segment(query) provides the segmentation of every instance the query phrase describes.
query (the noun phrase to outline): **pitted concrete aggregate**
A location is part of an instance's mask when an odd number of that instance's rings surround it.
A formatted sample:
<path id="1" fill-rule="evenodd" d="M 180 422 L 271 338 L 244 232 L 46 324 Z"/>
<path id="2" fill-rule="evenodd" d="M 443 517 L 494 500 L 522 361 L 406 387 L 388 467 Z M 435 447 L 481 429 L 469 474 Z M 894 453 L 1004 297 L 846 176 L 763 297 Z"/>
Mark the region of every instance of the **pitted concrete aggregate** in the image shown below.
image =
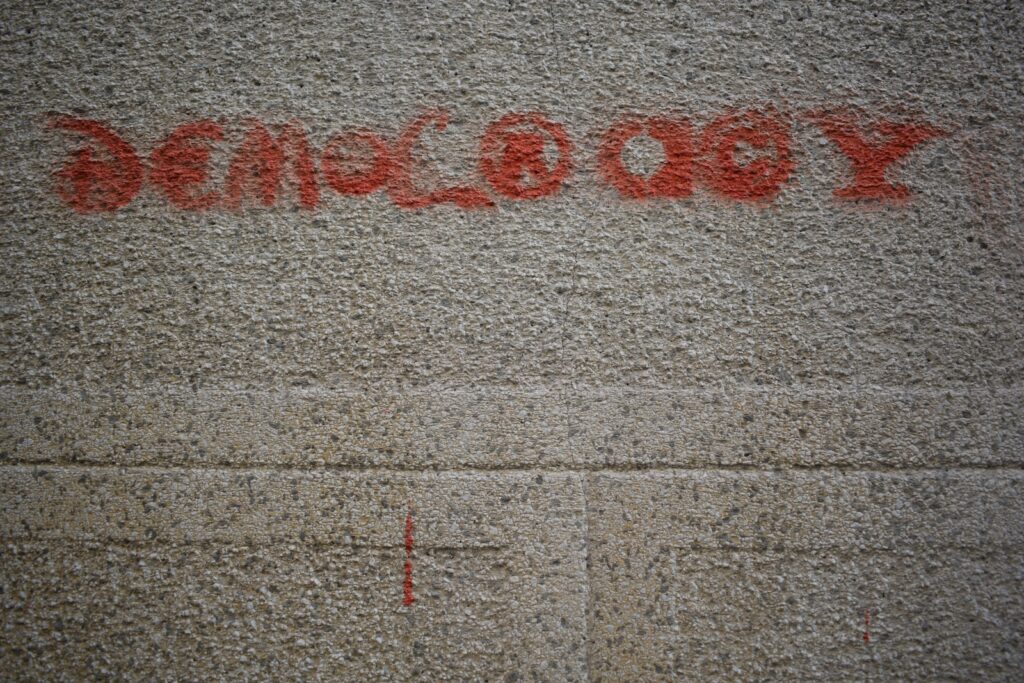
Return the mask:
<path id="1" fill-rule="evenodd" d="M 847 679 L 853 670 L 867 679 L 913 677 L 925 680 L 1015 679 L 1024 663 L 1021 638 L 1024 609 L 1021 598 L 1023 477 L 1015 472 L 847 473 L 702 472 L 640 474 L 624 473 L 594 474 L 589 485 L 591 672 L 593 680 L 764 679 Z M 862 641 L 864 610 L 871 610 L 870 645 Z M 964 576 L 985 588 L 964 591 Z"/>
<path id="2" fill-rule="evenodd" d="M 547 386 L 375 388 L 359 392 L 338 388 L 224 389 L 149 388 L 123 391 L 81 390 L 75 395 L 52 389 L 35 390 L 9 386 L 0 391 L 5 430 L 0 445 L 6 459 L 28 463 L 64 462 L 126 465 L 277 466 L 413 469 L 638 468 L 722 466 L 811 467 L 1019 467 L 1024 457 L 1024 431 L 1020 426 L 1020 388 L 916 389 L 870 388 L 813 390 L 790 386 L 692 389 L 553 384 Z"/>
<path id="3" fill-rule="evenodd" d="M 1024 495 L 1024 255 L 1021 245 L 1024 8 L 1010 2 L 719 2 L 127 3 L 0 4 L 0 308 L 0 677 L 15 680 L 426 680 L 430 681 L 865 680 L 1017 680 L 1024 669 Z M 424 132 L 420 161 L 446 184 L 482 183 L 476 163 L 481 132 L 506 112 L 538 110 L 567 127 L 577 169 L 555 196 L 473 212 L 449 205 L 402 211 L 382 193 L 348 199 L 323 191 L 317 211 L 301 211 L 289 187 L 276 206 L 190 213 L 175 209 L 149 185 L 117 213 L 78 216 L 54 194 L 52 174 L 81 142 L 46 126 L 51 111 L 100 120 L 146 155 L 177 125 L 205 117 L 225 122 L 226 139 L 212 148 L 212 185 L 220 184 L 250 116 L 271 124 L 299 121 L 317 150 L 337 131 L 367 127 L 390 139 L 425 109 L 448 109 L 448 129 Z M 594 161 L 601 132 L 620 115 L 679 112 L 700 128 L 727 109 L 770 106 L 791 117 L 795 174 L 768 206 L 721 201 L 702 187 L 684 201 L 627 202 L 601 181 Z M 837 203 L 831 192 L 851 178 L 847 159 L 801 112 L 843 106 L 868 118 L 927 121 L 948 133 L 908 154 L 888 175 L 913 191 L 906 204 Z M 414 605 L 402 606 L 404 518 L 415 518 Z M 658 149 L 626 150 L 636 169 L 657 166 Z"/>
<path id="4" fill-rule="evenodd" d="M 273 677 L 307 681 L 310 677 L 382 680 L 523 676 L 576 679 L 583 675 L 584 641 L 581 481 L 574 474 L 372 474 L 141 468 L 118 470 L 70 467 L 51 468 L 4 467 L 3 533 L 5 672 L 26 679 L 58 672 L 77 677 L 129 676 L 149 679 Z M 402 520 L 411 505 L 416 517 L 415 609 L 404 608 L 394 588 L 402 586 Z"/>

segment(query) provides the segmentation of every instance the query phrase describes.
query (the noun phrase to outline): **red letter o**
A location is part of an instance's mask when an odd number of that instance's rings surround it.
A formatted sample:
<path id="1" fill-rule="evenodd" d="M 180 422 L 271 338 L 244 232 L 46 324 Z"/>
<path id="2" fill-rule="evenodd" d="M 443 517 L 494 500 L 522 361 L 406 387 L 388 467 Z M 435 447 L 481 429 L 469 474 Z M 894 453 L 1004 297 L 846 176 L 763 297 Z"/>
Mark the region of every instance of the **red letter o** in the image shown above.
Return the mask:
<path id="1" fill-rule="evenodd" d="M 321 158 L 321 168 L 325 179 L 330 186 L 339 193 L 345 195 L 363 195 L 368 194 L 381 187 L 387 182 L 391 167 L 391 163 L 387 145 L 373 133 L 366 131 L 356 131 L 351 133 L 335 135 L 328 143 Z M 362 161 L 366 156 L 342 155 L 341 151 L 360 147 L 368 148 L 372 155 L 372 164 L 369 168 L 346 170 L 343 166 L 352 166 L 353 161 Z"/>
<path id="2" fill-rule="evenodd" d="M 533 199 L 552 194 L 556 191 L 572 169 L 571 156 L 572 146 L 564 129 L 561 125 L 549 120 L 539 113 L 509 113 L 488 127 L 481 141 L 480 170 L 496 191 L 507 197 L 515 199 Z M 525 126 L 540 129 L 555 142 L 558 150 L 558 160 L 553 168 L 549 169 L 544 160 L 544 136 L 534 131 L 515 130 Z M 527 172 L 537 180 L 533 186 L 525 186 L 523 177 Z"/>
<path id="3" fill-rule="evenodd" d="M 641 199 L 652 197 L 686 197 L 692 193 L 693 144 L 690 124 L 685 121 L 651 117 L 643 120 L 627 120 L 616 123 L 603 136 L 598 156 L 599 170 L 604 179 L 626 197 Z M 662 144 L 665 160 L 661 167 L 648 179 L 629 172 L 622 163 L 621 154 L 626 142 L 641 135 L 648 135 Z"/>

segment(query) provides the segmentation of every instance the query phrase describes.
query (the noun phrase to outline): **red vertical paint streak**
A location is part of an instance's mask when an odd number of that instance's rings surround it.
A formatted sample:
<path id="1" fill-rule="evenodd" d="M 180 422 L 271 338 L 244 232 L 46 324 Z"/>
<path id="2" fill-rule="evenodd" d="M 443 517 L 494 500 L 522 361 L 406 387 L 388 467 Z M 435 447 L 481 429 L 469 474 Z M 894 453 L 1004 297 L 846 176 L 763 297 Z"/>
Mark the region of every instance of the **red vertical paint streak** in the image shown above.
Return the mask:
<path id="1" fill-rule="evenodd" d="M 405 548 L 404 578 L 403 589 L 403 604 L 407 606 L 411 605 L 415 600 L 413 593 L 412 562 L 413 538 L 413 521 L 411 509 L 410 508 L 405 521 L 405 534 L 404 538 Z"/>
<path id="2" fill-rule="evenodd" d="M 863 639 L 866 645 L 870 642 L 869 625 L 870 627 L 870 609 L 866 609 L 864 615 L 864 619 L 865 629 L 863 635 Z"/>

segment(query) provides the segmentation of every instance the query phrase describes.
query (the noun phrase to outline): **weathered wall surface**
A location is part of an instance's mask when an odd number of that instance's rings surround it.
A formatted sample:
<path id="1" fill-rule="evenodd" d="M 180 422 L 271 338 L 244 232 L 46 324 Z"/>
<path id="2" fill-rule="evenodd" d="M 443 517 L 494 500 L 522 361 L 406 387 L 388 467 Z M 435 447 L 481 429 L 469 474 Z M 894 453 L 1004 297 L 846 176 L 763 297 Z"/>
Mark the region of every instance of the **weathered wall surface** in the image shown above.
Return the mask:
<path id="1" fill-rule="evenodd" d="M 1024 667 L 1024 329 L 1022 4 L 1009 2 L 688 3 L 572 2 L 7 3 L 0 10 L 0 256 L 0 670 L 4 679 L 240 679 L 653 681 L 730 679 L 1019 680 Z M 368 194 L 339 194 L 323 154 L 339 131 L 370 130 L 385 146 L 390 166 L 345 166 Z M 539 112 L 562 131 L 572 150 L 562 156 L 549 129 L 504 148 L 505 176 L 488 175 L 480 140 L 508 112 Z M 608 175 L 608 130 L 631 115 L 688 122 L 685 136 L 633 139 L 617 156 L 626 175 Z M 759 112 L 736 137 L 717 147 L 711 132 L 732 112 Z M 564 155 L 573 166 L 540 196 L 509 197 L 504 180 L 535 191 Z M 167 142 L 181 124 L 215 125 L 191 140 L 208 158 Z M 854 124 L 860 162 L 845 138 L 820 117 Z M 657 169 L 680 170 L 657 198 Z M 120 156 L 97 131 L 110 131 L 131 151 Z M 256 144 L 259 125 L 279 137 L 277 147 Z M 614 183 L 640 177 L 639 199 Z M 883 159 L 915 130 L 926 134 Z"/>

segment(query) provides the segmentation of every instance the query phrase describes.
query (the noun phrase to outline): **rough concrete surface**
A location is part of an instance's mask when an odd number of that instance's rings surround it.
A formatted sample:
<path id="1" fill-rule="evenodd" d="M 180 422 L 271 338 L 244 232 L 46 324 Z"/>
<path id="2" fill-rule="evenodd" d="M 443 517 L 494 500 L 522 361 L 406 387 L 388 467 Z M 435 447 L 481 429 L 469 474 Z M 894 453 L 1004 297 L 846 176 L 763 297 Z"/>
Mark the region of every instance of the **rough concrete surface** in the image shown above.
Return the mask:
<path id="1" fill-rule="evenodd" d="M 1024 675 L 1024 140 L 1024 5 L 1016 2 L 438 2 L 0 2 L 0 645 L 0 678 L 12 680 L 416 680 L 437 681 L 880 680 L 1021 680 Z M 612 123 L 634 117 L 686 118 L 693 128 L 694 187 L 675 197 L 627 197 L 610 182 L 604 152 Z M 510 112 L 539 112 L 565 129 L 573 168 L 552 193 L 532 199 L 503 195 L 481 159 L 488 127 Z M 729 195 L 706 144 L 722 117 L 753 110 L 782 123 L 789 151 L 751 134 L 726 149 L 743 169 L 792 163 L 792 172 L 766 197 Z M 159 180 L 171 131 L 197 120 L 219 127 L 220 139 L 207 138 L 211 207 L 179 208 Z M 338 133 L 360 129 L 385 140 L 390 167 L 370 194 L 346 197 L 331 189 L 321 155 Z M 853 200 L 839 196 L 869 172 L 822 122 L 822 113 L 855 119 L 874 159 L 899 124 L 930 132 L 884 166 L 884 178 Z M 139 167 L 107 181 L 134 189 L 122 204 L 88 212 L 80 191 L 113 157 L 72 121 L 93 121 L 134 149 Z M 316 161 L 312 202 L 294 136 L 274 201 L 260 201 L 273 155 L 236 176 L 257 122 L 282 138 L 299 129 Z M 672 163 L 651 136 L 633 139 L 620 155 L 625 172 L 646 178 Z M 458 186 L 482 189 L 491 207 L 409 206 L 409 186 L 428 192 Z M 401 144 L 416 118 L 444 110 L 447 127 L 427 123 L 403 162 Z M 555 167 L 556 138 L 523 163 Z M 234 176 L 249 182 L 237 208 L 228 201 Z M 871 196 L 901 185 L 906 198 Z"/>

